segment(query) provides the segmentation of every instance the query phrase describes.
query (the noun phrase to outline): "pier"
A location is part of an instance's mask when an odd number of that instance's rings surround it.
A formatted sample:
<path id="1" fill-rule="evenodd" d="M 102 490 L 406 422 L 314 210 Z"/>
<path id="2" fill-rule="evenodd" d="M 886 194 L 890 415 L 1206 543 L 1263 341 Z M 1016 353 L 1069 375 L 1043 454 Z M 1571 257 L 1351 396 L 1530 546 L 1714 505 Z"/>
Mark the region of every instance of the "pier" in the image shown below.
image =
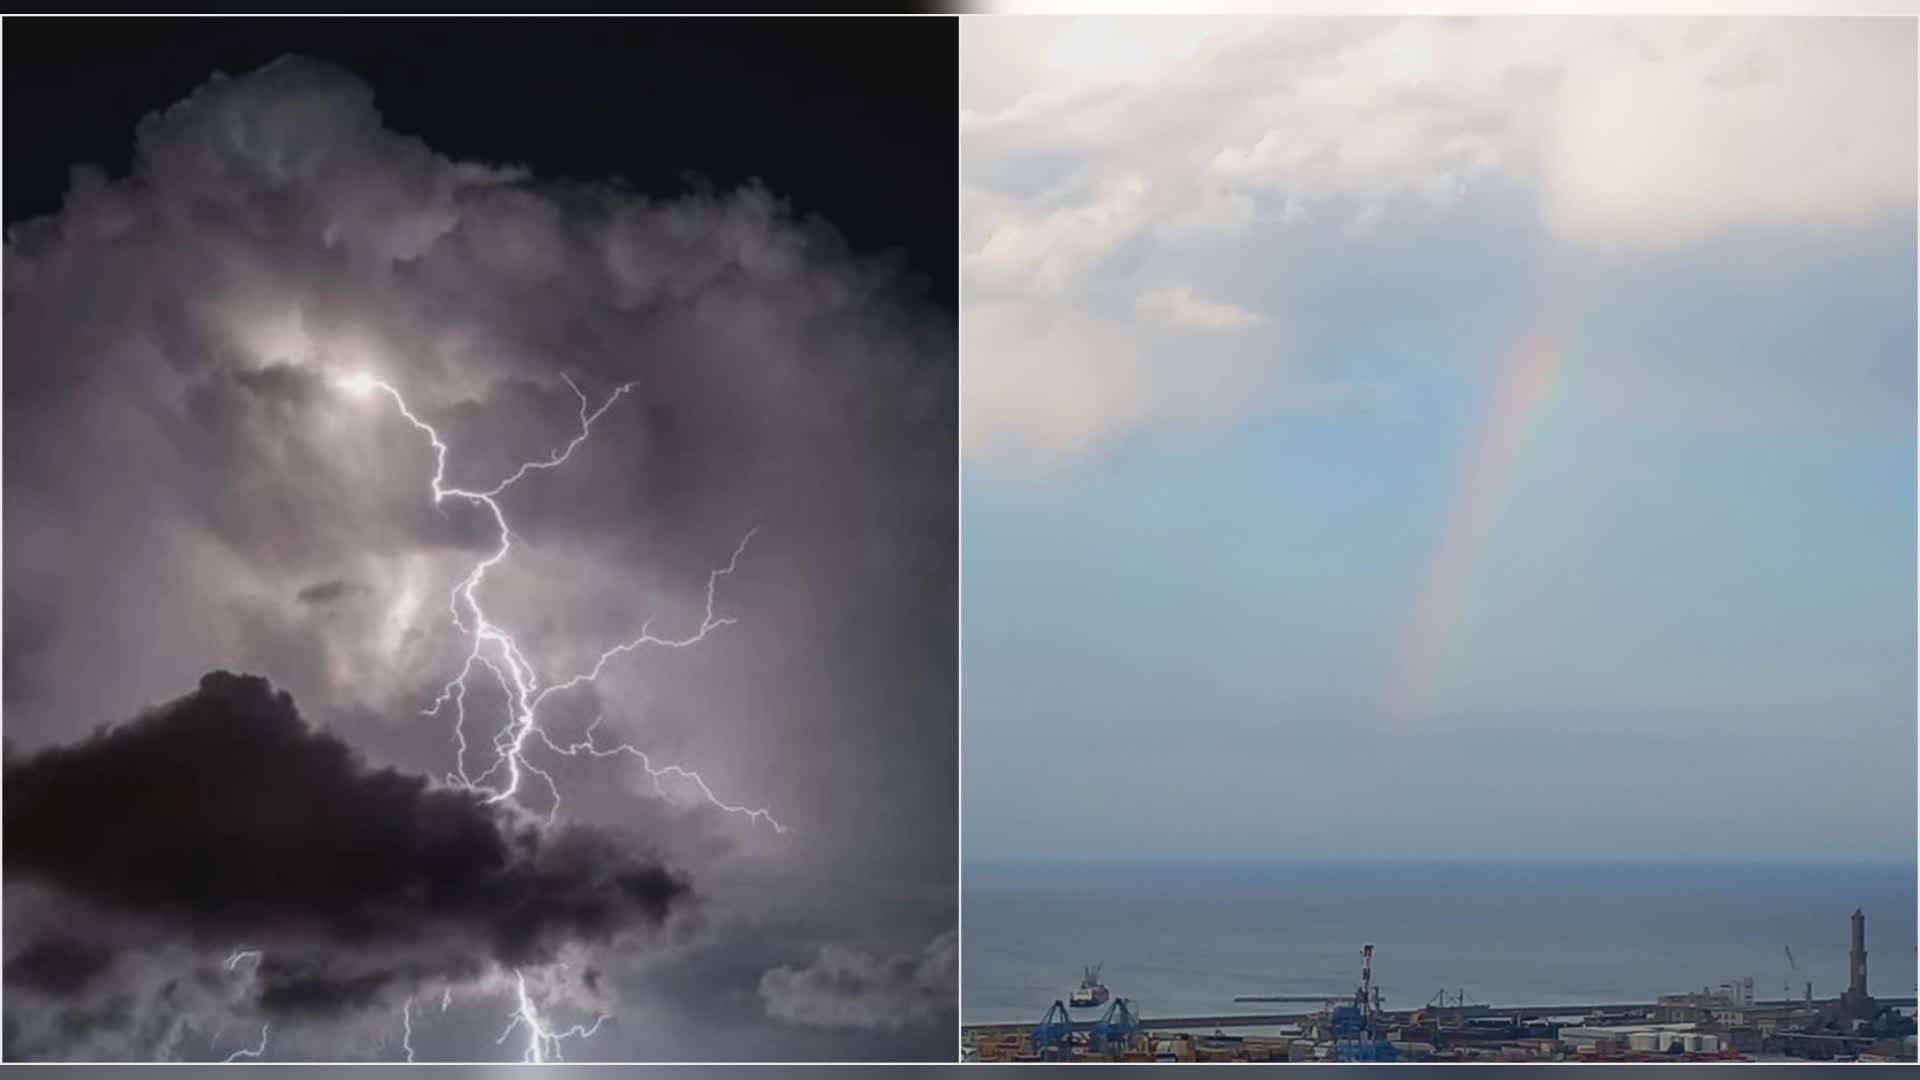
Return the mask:
<path id="1" fill-rule="evenodd" d="M 1573 1016 L 1651 1014 L 1660 1008 L 1657 1002 L 1566 1004 L 1436 1006 L 1432 1008 L 1381 1011 L 1382 1016 L 1392 1022 L 1408 1023 L 1416 1013 L 1442 1021 L 1511 1016 L 1518 1020 Z M 1316 1012 L 1229 1013 L 1140 1018 L 1140 1026 L 1148 1031 L 1213 1031 L 1303 1024 L 1322 1013 Z M 1033 1029 L 1034 1021 L 962 1025 L 964 1034 L 992 1035 L 1025 1034 Z M 1803 1008 L 1810 1003 L 1802 999 L 1754 1001 L 1750 1008 L 1757 1010 Z M 1917 998 L 1910 996 L 1902 998 L 1879 998 L 1879 1003 L 1888 1007 L 1914 1009 Z M 1074 1031 L 1089 1031 L 1097 1021 L 1092 1018 L 1073 1020 Z M 1836 1007 L 1839 999 L 1827 998 L 1812 1000 L 1813 1007 Z"/>

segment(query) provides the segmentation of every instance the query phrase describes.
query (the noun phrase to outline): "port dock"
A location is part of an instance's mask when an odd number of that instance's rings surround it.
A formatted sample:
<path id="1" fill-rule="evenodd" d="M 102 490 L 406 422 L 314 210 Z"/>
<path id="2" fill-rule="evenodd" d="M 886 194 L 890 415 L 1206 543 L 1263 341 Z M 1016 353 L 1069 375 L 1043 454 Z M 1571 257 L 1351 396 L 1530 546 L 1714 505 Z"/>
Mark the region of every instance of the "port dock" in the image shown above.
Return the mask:
<path id="1" fill-rule="evenodd" d="M 1448 1006 L 1414 1010 L 1385 1010 L 1381 1016 L 1390 1022 L 1407 1023 L 1417 1013 L 1443 1021 L 1511 1017 L 1518 1023 L 1533 1019 L 1603 1016 L 1624 1019 L 1644 1019 L 1656 1015 L 1662 1007 L 1656 1002 L 1498 1006 L 1490 1005 Z M 1321 1013 L 1316 1012 L 1232 1013 L 1140 1018 L 1140 1026 L 1151 1031 L 1228 1031 L 1260 1027 L 1298 1026 L 1314 1020 Z M 1030 1021 L 1023 1022 L 963 1024 L 965 1034 L 996 1036 L 1027 1033 L 1035 1025 Z M 1754 1010 L 1784 1009 L 1805 1006 L 1802 1000 L 1753 1001 Z M 1882 1005 L 1892 1008 L 1915 1008 L 1916 997 L 1875 999 Z M 1073 1031 L 1089 1031 L 1098 1021 L 1090 1018 L 1073 1020 Z M 1813 1001 L 1814 1007 L 1836 1007 L 1840 999 L 1828 998 Z"/>
<path id="2" fill-rule="evenodd" d="M 1815 997 L 1811 981 L 1800 982 L 1801 996 L 1759 1000 L 1751 977 L 1644 1001 L 1479 1004 L 1444 990 L 1418 1009 L 1387 1009 L 1373 974 L 1374 945 L 1362 947 L 1359 986 L 1349 995 L 1246 994 L 1233 999 L 1244 1005 L 1295 1005 L 1292 1009 L 1141 1016 L 1130 998 L 1113 995 L 1100 1019 L 1073 1017 L 1064 1000 L 1055 1000 L 1039 1021 L 962 1024 L 962 1058 L 972 1061 L 1290 1062 L 1467 1061 L 1717 1061 L 1783 1058 L 1810 1060 L 1914 1061 L 1920 1054 L 1915 1025 L 1916 996 L 1878 997 L 1868 993 L 1864 914 L 1853 912 L 1848 987 L 1838 996 Z M 1096 983 L 1103 998 L 1108 990 L 1091 967 L 1074 1004 L 1087 1008 Z M 1787 964 L 1798 973 L 1790 946 L 1783 948 Z"/>

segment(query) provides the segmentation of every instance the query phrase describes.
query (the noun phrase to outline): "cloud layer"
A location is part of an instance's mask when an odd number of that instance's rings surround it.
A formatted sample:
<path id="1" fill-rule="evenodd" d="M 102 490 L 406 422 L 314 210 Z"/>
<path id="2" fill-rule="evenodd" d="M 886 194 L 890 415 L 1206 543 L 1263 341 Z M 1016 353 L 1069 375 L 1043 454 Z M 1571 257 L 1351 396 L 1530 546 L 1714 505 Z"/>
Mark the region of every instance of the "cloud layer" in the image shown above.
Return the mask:
<path id="1" fill-rule="evenodd" d="M 1913 212 L 1914 40 L 1874 20 L 1256 19 L 976 20 L 963 29 L 963 159 L 968 368 L 965 446 L 971 460 L 1076 458 L 1129 434 L 1190 425 L 1195 415 L 1239 416 L 1344 396 L 1350 377 L 1310 369 L 1313 356 L 1294 331 L 1324 327 L 1331 315 L 1299 281 L 1337 282 L 1352 296 L 1385 297 L 1397 272 L 1446 244 L 1464 260 L 1498 251 L 1559 276 L 1630 262 L 1644 268 L 1715 244 L 1861 228 Z M 1252 331 L 1263 322 L 1291 333 L 1252 345 L 1222 331 Z"/>

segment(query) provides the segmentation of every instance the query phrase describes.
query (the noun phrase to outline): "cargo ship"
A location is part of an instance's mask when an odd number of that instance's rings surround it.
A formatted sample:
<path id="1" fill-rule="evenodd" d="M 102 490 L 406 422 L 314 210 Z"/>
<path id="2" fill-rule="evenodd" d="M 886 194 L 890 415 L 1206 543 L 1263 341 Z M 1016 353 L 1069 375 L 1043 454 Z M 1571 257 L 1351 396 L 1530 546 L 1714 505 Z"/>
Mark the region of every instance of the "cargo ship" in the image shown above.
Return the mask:
<path id="1" fill-rule="evenodd" d="M 1109 990 L 1100 979 L 1101 965 L 1095 965 L 1085 969 L 1082 982 L 1069 996 L 1069 1004 L 1074 1008 L 1088 1008 L 1097 1007 L 1106 1003 L 1110 996 Z"/>

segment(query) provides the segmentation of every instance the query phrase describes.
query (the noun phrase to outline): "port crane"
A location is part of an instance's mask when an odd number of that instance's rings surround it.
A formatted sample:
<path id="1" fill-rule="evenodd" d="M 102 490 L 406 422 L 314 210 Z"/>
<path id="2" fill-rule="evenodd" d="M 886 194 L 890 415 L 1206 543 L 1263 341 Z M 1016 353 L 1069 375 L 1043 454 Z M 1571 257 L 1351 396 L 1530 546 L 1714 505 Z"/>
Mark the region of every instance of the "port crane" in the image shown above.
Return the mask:
<path id="1" fill-rule="evenodd" d="M 1371 1026 L 1371 1022 L 1380 1007 L 1380 991 L 1372 984 L 1372 966 L 1373 944 L 1363 945 L 1362 954 L 1363 960 L 1361 982 L 1354 992 L 1350 1004 L 1333 1007 L 1329 1018 L 1336 1035 L 1342 1031 L 1364 1032 Z"/>
<path id="2" fill-rule="evenodd" d="M 1374 1062 L 1395 1060 L 1398 1056 L 1391 1043 L 1374 1037 L 1383 997 L 1378 987 L 1373 984 L 1372 973 L 1373 944 L 1363 945 L 1361 982 L 1354 992 L 1351 1004 L 1333 1007 L 1328 1013 L 1328 1027 L 1335 1044 L 1335 1059 L 1344 1062 Z"/>
<path id="3" fill-rule="evenodd" d="M 1139 1019 L 1129 1000 L 1123 997 L 1117 997 L 1112 999 L 1103 1015 L 1091 1030 L 1089 1035 L 1088 1048 L 1093 1053 L 1119 1053 L 1131 1049 L 1141 1030 Z"/>
<path id="4" fill-rule="evenodd" d="M 1373 944 L 1363 945 L 1361 981 L 1349 999 L 1346 995 L 1236 995 L 1234 1002 L 1315 1002 L 1325 1007 L 1321 1022 L 1334 1041 L 1338 1061 L 1392 1061 L 1397 1056 L 1390 1042 L 1372 1038 L 1382 1011 L 1384 996 L 1373 982 L 1372 972 Z"/>
<path id="5" fill-rule="evenodd" d="M 1791 950 L 1790 946 L 1782 946 L 1790 969 L 1784 997 L 1790 1001 L 1793 996 L 1792 980 L 1798 978 L 1801 974 Z M 1804 982 L 1805 1000 L 1812 1001 L 1812 985 L 1811 981 Z"/>
<path id="6" fill-rule="evenodd" d="M 1064 1002 L 1056 999 L 1031 1033 L 1030 1041 L 1034 1054 L 1044 1061 L 1070 1061 L 1072 1057 L 1073 1022 Z"/>

